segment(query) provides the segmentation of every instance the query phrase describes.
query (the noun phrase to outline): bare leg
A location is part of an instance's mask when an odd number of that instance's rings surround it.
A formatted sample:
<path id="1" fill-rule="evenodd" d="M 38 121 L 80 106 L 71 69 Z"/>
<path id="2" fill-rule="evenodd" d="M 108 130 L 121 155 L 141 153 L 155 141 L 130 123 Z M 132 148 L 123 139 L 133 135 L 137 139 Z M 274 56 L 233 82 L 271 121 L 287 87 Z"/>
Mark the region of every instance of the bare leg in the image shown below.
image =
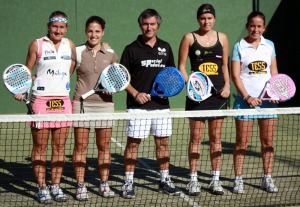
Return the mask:
<path id="1" fill-rule="evenodd" d="M 96 139 L 98 151 L 98 164 L 99 168 L 100 176 L 101 181 L 107 181 L 109 176 L 110 166 L 111 161 L 110 146 L 110 142 L 111 138 L 112 130 L 111 128 L 104 128 L 102 129 L 96 129 L 96 134 L 97 138 Z"/>
<path id="2" fill-rule="evenodd" d="M 33 141 L 33 145 L 31 158 L 33 167 L 34 174 L 37 180 L 38 186 L 41 187 L 46 186 L 46 154 L 49 137 L 50 133 L 50 129 L 40 129 L 32 128 Z"/>
<path id="3" fill-rule="evenodd" d="M 236 142 L 234 150 L 234 168 L 235 176 L 241 176 L 242 174 L 243 166 L 246 152 L 249 142 L 251 138 L 253 125 L 253 121 L 244 121 L 236 120 Z"/>
<path id="4" fill-rule="evenodd" d="M 168 137 L 157 137 L 155 136 L 156 152 L 156 156 L 157 160 L 160 170 L 169 170 L 170 154 L 170 153 L 168 145 Z"/>
<path id="5" fill-rule="evenodd" d="M 52 135 L 52 142 L 51 140 L 52 148 L 51 168 L 51 177 L 52 185 L 59 185 L 60 183 L 61 178 L 63 170 L 65 157 L 65 147 L 66 141 L 68 137 L 69 131 L 69 127 L 63 127 L 65 128 L 61 128 L 51 129 Z"/>
<path id="6" fill-rule="evenodd" d="M 188 152 L 189 161 L 190 171 L 192 173 L 197 173 L 199 165 L 200 152 L 200 148 L 203 137 L 204 129 L 205 125 L 205 121 L 198 121 L 190 119 L 190 138 Z"/>
<path id="7" fill-rule="evenodd" d="M 271 175 L 272 173 L 273 164 L 274 158 L 274 149 L 273 142 L 274 132 L 276 125 L 276 119 L 260 119 L 258 120 L 260 132 L 261 148 L 263 162 L 263 166 L 264 174 L 267 175 L 267 174 Z"/>
<path id="8" fill-rule="evenodd" d="M 221 162 L 222 148 L 221 137 L 222 129 L 223 119 L 214 119 L 208 121 L 209 134 L 210 146 L 210 154 L 211 164 L 212 170 L 216 171 L 220 171 L 221 169 Z"/>
<path id="9" fill-rule="evenodd" d="M 90 129 L 88 128 L 75 128 L 75 143 L 74 147 L 72 160 L 75 173 L 75 178 L 76 176 L 77 183 L 84 183 L 85 172 L 86 162 L 86 151 L 88 146 L 89 140 L 89 135 Z"/>
<path id="10" fill-rule="evenodd" d="M 127 141 L 126 148 L 124 154 L 124 158 L 125 172 L 134 172 L 135 166 L 137 160 L 138 154 L 138 149 L 141 142 L 141 139 L 137 139 L 129 137 L 128 136 Z"/>

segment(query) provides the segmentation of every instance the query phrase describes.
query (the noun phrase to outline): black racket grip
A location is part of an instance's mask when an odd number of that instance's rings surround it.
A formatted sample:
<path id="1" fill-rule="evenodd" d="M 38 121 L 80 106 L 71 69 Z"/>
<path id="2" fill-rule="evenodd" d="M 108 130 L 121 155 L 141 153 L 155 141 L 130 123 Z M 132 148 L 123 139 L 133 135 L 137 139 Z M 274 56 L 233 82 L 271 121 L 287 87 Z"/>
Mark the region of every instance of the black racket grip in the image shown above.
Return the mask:
<path id="1" fill-rule="evenodd" d="M 27 113 L 28 115 L 33 114 L 34 114 L 34 112 L 31 106 L 30 101 L 28 101 L 24 100 L 28 110 Z"/>

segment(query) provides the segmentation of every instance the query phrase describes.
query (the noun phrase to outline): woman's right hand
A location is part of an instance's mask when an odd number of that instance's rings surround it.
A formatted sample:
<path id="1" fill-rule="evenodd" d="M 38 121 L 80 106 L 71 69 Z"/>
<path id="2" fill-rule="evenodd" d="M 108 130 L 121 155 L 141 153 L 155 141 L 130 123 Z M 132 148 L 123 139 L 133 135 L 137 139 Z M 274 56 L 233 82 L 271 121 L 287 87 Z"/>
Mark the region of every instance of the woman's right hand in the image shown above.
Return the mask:
<path id="1" fill-rule="evenodd" d="M 262 101 L 260 98 L 254 97 L 250 97 L 247 99 L 247 103 L 248 103 L 250 107 L 253 107 L 261 105 Z"/>
<path id="2" fill-rule="evenodd" d="M 25 95 L 23 94 L 16 94 L 13 96 L 15 100 L 22 101 L 24 100 Z"/>

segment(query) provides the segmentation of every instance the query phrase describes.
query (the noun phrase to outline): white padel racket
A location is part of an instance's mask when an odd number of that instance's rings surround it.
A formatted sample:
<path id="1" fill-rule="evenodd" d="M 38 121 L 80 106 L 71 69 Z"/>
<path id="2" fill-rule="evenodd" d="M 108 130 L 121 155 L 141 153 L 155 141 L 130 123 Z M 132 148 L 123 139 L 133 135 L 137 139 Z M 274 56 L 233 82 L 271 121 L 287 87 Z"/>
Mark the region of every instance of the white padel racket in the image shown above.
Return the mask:
<path id="1" fill-rule="evenodd" d="M 107 66 L 100 75 L 100 76 L 96 85 L 95 88 L 82 95 L 82 99 L 85 99 L 90 96 L 97 92 L 101 91 L 105 91 L 113 93 L 119 92 L 125 90 L 128 85 L 129 85 L 130 81 L 130 75 L 128 71 L 125 66 L 122 65 L 117 63 L 114 63 Z"/>
<path id="2" fill-rule="evenodd" d="M 25 94 L 24 101 L 25 102 L 28 109 L 28 114 L 34 114 L 33 110 L 32 110 L 29 98 L 29 95 L 32 84 L 32 79 L 30 70 L 24 65 L 20 64 L 13 64 L 6 68 L 3 73 L 3 81 L 7 89 L 13 94 Z"/>
<path id="3" fill-rule="evenodd" d="M 214 94 L 219 94 L 219 93 L 215 88 L 209 77 L 205 74 L 201 72 L 193 72 L 189 77 L 186 87 L 187 92 L 187 96 L 192 100 L 198 102 L 204 101 L 205 100 Z"/>

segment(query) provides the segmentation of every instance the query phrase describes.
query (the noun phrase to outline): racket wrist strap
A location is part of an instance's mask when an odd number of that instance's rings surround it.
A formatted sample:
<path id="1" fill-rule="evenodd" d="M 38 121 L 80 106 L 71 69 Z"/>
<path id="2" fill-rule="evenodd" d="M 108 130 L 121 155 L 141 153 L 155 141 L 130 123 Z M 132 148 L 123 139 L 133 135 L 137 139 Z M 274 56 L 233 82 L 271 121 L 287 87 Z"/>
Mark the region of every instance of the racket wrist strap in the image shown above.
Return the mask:
<path id="1" fill-rule="evenodd" d="M 244 97 L 243 98 L 246 102 L 251 96 L 249 94 Z"/>
<path id="2" fill-rule="evenodd" d="M 140 93 L 139 91 L 134 97 L 135 100 Z"/>

